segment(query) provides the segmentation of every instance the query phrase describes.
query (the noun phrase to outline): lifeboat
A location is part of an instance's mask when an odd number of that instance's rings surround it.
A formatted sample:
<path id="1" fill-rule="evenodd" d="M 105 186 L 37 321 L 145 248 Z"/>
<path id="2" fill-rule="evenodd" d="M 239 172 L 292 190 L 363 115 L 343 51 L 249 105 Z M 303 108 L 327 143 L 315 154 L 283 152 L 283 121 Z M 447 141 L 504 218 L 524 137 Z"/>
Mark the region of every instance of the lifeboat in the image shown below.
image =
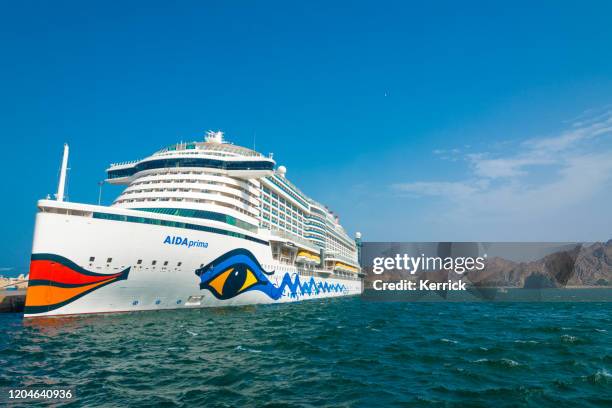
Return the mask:
<path id="1" fill-rule="evenodd" d="M 351 272 L 355 273 L 359 272 L 358 268 L 355 267 L 341 262 L 336 262 L 334 266 L 334 270 L 338 270 Z"/>
<path id="2" fill-rule="evenodd" d="M 320 262 L 320 256 L 315 254 L 308 251 L 299 251 L 297 254 L 296 258 L 296 262 L 300 262 L 310 264 L 319 264 Z"/>

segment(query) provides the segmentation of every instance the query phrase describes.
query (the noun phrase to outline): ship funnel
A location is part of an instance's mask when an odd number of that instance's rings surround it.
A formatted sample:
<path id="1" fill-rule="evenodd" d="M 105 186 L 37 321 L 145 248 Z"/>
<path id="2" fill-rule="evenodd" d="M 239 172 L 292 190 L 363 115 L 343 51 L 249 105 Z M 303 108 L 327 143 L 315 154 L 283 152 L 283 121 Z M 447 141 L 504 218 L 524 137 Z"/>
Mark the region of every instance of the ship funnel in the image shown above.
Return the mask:
<path id="1" fill-rule="evenodd" d="M 69 152 L 69 147 L 67 143 L 65 143 L 64 146 L 62 162 L 60 172 L 58 187 L 56 195 L 56 200 L 60 202 L 64 201 L 65 195 L 65 191 L 66 177 L 68 160 Z"/>

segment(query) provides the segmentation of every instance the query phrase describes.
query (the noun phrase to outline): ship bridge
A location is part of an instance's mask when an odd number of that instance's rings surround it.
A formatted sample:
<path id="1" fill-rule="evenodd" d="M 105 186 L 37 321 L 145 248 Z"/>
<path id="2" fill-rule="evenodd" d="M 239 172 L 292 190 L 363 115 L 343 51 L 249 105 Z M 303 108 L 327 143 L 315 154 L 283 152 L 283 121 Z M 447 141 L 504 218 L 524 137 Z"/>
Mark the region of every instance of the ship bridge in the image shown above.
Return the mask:
<path id="1" fill-rule="evenodd" d="M 209 131 L 204 142 L 177 143 L 160 150 L 145 159 L 113 164 L 107 170 L 107 182 L 111 184 L 122 184 L 128 186 L 114 202 L 113 206 L 185 216 L 206 218 L 223 221 L 253 231 L 257 230 L 260 204 L 259 195 L 260 179 L 274 174 L 275 161 L 253 150 L 225 142 L 222 133 Z"/>

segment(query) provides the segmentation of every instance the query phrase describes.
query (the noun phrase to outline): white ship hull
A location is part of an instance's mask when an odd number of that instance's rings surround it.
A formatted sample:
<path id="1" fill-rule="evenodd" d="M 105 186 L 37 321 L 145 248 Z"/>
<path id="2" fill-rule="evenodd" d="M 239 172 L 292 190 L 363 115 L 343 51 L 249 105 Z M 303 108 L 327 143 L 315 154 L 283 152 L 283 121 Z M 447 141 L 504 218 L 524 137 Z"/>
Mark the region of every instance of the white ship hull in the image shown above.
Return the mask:
<path id="1" fill-rule="evenodd" d="M 29 317 L 225 306 L 289 302 L 302 300 L 361 294 L 363 281 L 301 271 L 294 266 L 280 264 L 273 259 L 270 247 L 263 236 L 255 240 L 203 231 L 160 225 L 95 218 L 91 215 L 96 211 L 143 216 L 142 212 L 127 210 L 112 210 L 108 207 L 52 202 L 44 200 L 40 202 L 56 209 L 51 212 L 42 211 L 37 214 L 33 243 L 30 279 L 26 301 L 25 317 Z M 222 260 L 227 254 L 236 254 L 237 258 Z M 248 261 L 250 253 L 255 261 Z M 226 269 L 214 271 L 217 266 Z M 67 208 L 63 215 L 61 208 Z M 239 263 L 234 266 L 232 259 Z"/>

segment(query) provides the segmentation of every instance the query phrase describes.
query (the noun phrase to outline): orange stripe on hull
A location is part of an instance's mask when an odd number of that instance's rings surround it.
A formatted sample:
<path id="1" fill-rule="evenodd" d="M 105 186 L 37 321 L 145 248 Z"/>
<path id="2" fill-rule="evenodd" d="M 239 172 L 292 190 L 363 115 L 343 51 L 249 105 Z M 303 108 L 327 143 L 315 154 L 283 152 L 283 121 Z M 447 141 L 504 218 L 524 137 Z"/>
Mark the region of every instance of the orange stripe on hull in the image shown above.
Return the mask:
<path id="1" fill-rule="evenodd" d="M 27 290 L 25 306 L 47 306 L 67 301 L 87 291 L 104 284 L 111 279 L 107 279 L 104 281 L 73 288 L 65 288 L 43 285 L 29 286 Z"/>

